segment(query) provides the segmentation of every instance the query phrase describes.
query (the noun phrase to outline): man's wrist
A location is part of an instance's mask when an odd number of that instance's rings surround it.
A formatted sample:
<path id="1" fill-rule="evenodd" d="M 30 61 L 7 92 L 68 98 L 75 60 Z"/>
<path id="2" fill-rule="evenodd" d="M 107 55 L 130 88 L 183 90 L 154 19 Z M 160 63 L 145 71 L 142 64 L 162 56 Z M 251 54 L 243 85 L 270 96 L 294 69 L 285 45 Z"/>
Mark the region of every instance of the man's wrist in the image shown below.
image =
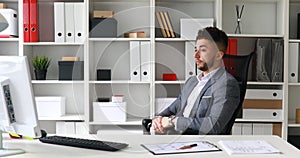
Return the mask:
<path id="1" fill-rule="evenodd" d="M 174 120 L 176 116 L 174 115 L 173 115 L 168 118 L 169 126 L 174 126 L 174 121 L 172 120 Z"/>

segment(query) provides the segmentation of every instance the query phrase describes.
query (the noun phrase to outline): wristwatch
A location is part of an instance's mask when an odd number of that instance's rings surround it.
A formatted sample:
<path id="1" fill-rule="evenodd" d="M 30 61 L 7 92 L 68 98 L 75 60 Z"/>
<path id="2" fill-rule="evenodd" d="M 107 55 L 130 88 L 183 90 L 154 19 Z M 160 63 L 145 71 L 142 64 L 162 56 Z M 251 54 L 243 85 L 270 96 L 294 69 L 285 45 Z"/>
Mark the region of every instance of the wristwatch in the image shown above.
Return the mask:
<path id="1" fill-rule="evenodd" d="M 168 118 L 169 126 L 174 126 L 173 122 L 171 121 L 177 116 L 174 115 L 172 115 Z"/>

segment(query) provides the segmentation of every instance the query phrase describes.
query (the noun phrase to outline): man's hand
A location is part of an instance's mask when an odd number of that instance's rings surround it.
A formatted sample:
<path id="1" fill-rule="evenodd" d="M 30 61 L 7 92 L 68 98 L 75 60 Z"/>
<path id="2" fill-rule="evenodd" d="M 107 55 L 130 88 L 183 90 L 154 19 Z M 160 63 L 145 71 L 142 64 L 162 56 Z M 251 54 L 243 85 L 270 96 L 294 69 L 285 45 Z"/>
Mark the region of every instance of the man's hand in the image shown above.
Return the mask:
<path id="1" fill-rule="evenodd" d="M 152 121 L 152 126 L 154 131 L 158 133 L 163 134 L 164 133 L 164 129 L 162 123 L 162 121 L 163 117 L 159 116 L 155 117 Z"/>
<path id="2" fill-rule="evenodd" d="M 152 121 L 152 126 L 154 131 L 158 133 L 162 134 L 166 131 L 163 129 L 171 127 L 173 125 L 169 123 L 169 117 L 164 117 L 159 116 L 155 117 Z"/>
<path id="3" fill-rule="evenodd" d="M 170 124 L 169 119 L 169 117 L 163 117 L 162 120 L 162 124 L 163 128 L 168 128 L 172 126 L 172 124 Z"/>

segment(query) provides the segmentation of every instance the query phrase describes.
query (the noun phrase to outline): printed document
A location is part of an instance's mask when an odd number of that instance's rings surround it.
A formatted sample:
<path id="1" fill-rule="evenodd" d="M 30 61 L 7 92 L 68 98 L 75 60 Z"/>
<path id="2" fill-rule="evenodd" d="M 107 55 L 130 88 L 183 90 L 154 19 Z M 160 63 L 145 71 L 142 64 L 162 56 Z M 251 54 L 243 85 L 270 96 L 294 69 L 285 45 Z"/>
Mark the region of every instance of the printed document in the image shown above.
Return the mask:
<path id="1" fill-rule="evenodd" d="M 228 154 L 267 154 L 276 153 L 280 153 L 280 151 L 279 150 L 275 148 L 267 142 L 263 140 L 223 140 L 219 141 L 219 143 Z"/>
<path id="2" fill-rule="evenodd" d="M 176 142 L 172 143 L 156 144 L 142 144 L 143 147 L 155 155 L 168 154 L 188 153 L 195 152 L 217 151 L 221 151 L 220 150 L 217 146 L 206 141 L 196 141 L 194 142 Z"/>

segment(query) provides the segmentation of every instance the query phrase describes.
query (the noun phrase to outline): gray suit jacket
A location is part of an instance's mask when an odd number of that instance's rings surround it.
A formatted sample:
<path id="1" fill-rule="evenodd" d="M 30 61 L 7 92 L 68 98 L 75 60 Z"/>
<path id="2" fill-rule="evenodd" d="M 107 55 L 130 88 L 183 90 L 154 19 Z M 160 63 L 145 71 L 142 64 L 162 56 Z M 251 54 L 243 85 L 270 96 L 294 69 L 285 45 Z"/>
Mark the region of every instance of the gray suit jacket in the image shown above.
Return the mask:
<path id="1" fill-rule="evenodd" d="M 183 112 L 186 106 L 187 100 L 190 94 L 194 88 L 198 83 L 197 76 L 190 77 L 186 82 L 182 89 L 181 93 L 175 101 L 167 108 L 158 115 L 161 116 L 167 116 L 176 115 L 177 119 L 176 129 L 175 129 L 177 133 L 183 133 L 186 129 L 198 131 L 198 134 L 222 134 L 227 128 L 226 126 L 239 104 L 240 99 L 239 97 L 240 93 L 238 83 L 235 78 L 228 73 L 224 68 L 220 68 L 208 81 L 200 93 L 193 107 L 189 117 L 183 117 Z"/>

